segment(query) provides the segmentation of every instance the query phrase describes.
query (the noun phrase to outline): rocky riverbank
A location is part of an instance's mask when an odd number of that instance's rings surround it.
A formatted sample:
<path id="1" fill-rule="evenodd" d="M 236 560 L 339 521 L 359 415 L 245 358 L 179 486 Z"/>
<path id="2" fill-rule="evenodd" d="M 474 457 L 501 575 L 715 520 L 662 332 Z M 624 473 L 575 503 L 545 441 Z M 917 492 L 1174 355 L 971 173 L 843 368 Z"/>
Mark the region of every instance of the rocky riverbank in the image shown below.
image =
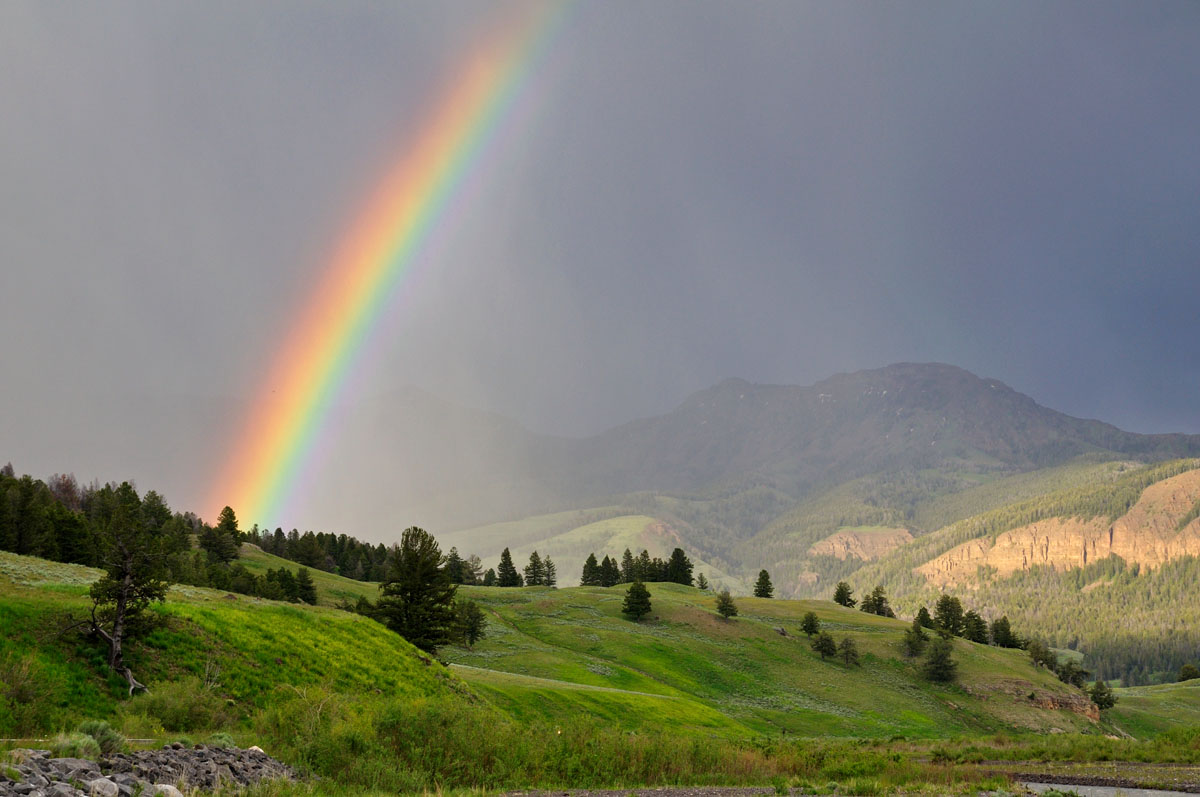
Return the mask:
<path id="1" fill-rule="evenodd" d="M 272 758 L 256 747 L 246 749 L 197 746 L 189 748 L 177 743 L 159 749 L 112 755 L 93 761 L 75 758 L 54 758 L 45 750 L 13 750 L 8 755 L 8 763 L 0 769 L 0 797 L 155 797 L 182 797 L 180 789 L 210 791 L 220 788 L 239 788 L 266 779 L 295 779 L 295 772 L 288 766 Z"/>

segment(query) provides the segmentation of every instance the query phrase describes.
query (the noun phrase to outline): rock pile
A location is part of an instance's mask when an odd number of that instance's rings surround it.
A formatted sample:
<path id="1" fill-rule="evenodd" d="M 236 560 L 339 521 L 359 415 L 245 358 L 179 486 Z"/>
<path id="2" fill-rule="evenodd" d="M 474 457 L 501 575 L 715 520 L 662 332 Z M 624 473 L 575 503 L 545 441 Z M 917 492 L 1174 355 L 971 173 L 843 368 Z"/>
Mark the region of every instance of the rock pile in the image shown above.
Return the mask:
<path id="1" fill-rule="evenodd" d="M 0 797 L 183 797 L 179 789 L 212 791 L 218 788 L 239 788 L 264 779 L 295 779 L 295 773 L 290 767 L 272 758 L 256 747 L 246 749 L 207 747 L 199 744 L 190 749 L 176 742 L 161 749 L 114 755 L 95 761 L 73 758 L 52 758 L 48 750 L 14 750 L 9 755 L 11 763 L 0 767 Z"/>

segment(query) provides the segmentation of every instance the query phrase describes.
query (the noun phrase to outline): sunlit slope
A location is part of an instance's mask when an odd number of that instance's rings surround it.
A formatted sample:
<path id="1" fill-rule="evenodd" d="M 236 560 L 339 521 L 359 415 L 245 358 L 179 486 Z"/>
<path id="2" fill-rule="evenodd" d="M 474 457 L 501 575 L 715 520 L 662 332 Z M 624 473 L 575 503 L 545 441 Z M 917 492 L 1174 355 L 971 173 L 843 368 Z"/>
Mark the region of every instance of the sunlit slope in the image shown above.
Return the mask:
<path id="1" fill-rule="evenodd" d="M 694 575 L 702 573 L 712 582 L 736 591 L 748 591 L 745 579 L 733 575 L 698 555 L 675 526 L 659 518 L 643 514 L 623 514 L 575 525 L 571 523 L 612 512 L 612 508 L 579 513 L 563 513 L 532 518 L 527 521 L 509 522 L 445 536 L 440 540 L 444 551 L 452 544 L 458 546 L 460 553 L 481 553 L 485 568 L 497 566 L 500 551 L 507 546 L 518 569 L 522 569 L 535 549 L 541 557 L 550 556 L 556 565 L 558 581 L 561 586 L 579 585 L 583 565 L 588 555 L 593 552 L 600 561 L 607 555 L 619 561 L 626 548 L 636 555 L 645 549 L 651 556 L 667 560 L 675 547 L 682 547 L 694 563 Z"/>
<path id="2" fill-rule="evenodd" d="M 1148 737 L 1163 731 L 1184 727 L 1195 727 L 1200 725 L 1200 678 L 1179 683 L 1114 689 L 1118 702 L 1111 712 L 1112 717 L 1124 730 L 1140 738 Z"/>
<path id="3" fill-rule="evenodd" d="M 901 655 L 902 622 L 842 608 L 829 602 L 738 599 L 741 615 L 727 622 L 714 613 L 712 595 L 678 585 L 650 584 L 654 612 L 640 624 L 627 620 L 620 611 L 625 588 L 519 589 L 468 589 L 464 591 L 486 607 L 491 623 L 487 637 L 471 651 L 448 647 L 444 654 L 452 661 L 472 667 L 546 680 L 527 683 L 464 667 L 458 673 L 468 682 L 495 696 L 499 705 L 519 704 L 525 713 L 538 713 L 540 704 L 521 700 L 535 687 L 562 704 L 577 701 L 578 685 L 618 689 L 622 705 L 641 706 L 627 709 L 627 725 L 652 724 L 661 704 L 646 695 L 661 696 L 716 711 L 750 732 L 813 735 L 934 737 L 1011 728 L 1036 730 L 1093 728 L 1087 698 L 1047 673 L 1033 669 L 1024 653 L 954 641 L 961 674 L 959 685 L 933 686 L 920 677 L 917 665 Z M 801 617 L 812 609 L 837 640 L 852 637 L 861 653 L 862 667 L 848 666 L 837 660 L 822 661 L 799 629 Z M 604 703 L 606 691 L 587 691 L 588 702 Z M 562 710 L 554 704 L 543 710 L 553 718 Z"/>
<path id="4" fill-rule="evenodd" d="M 323 607 L 304 607 L 188 586 L 171 587 L 166 603 L 152 607 L 163 623 L 142 641 L 127 647 L 125 656 L 140 680 L 155 688 L 191 677 L 209 680 L 213 693 L 228 700 L 237 713 L 264 706 L 284 691 L 317 687 L 359 694 L 366 692 L 407 697 L 444 694 L 465 690 L 458 679 L 381 625 L 363 617 Z M 74 633 L 57 634 L 69 617 L 82 618 L 90 604 L 86 590 L 102 571 L 0 552 L 0 660 L 29 660 L 42 679 L 46 695 L 68 723 L 83 717 L 109 717 L 126 689 L 123 679 L 106 676 L 101 650 Z"/>
<path id="5" fill-rule="evenodd" d="M 346 601 L 353 603 L 361 596 L 373 602 L 379 598 L 379 583 L 358 581 L 314 568 L 307 568 L 317 589 L 319 605 L 334 606 Z M 257 575 L 263 575 L 270 569 L 286 569 L 296 573 L 303 565 L 263 552 L 258 546 L 251 544 L 244 544 L 240 547 L 238 562 Z"/>

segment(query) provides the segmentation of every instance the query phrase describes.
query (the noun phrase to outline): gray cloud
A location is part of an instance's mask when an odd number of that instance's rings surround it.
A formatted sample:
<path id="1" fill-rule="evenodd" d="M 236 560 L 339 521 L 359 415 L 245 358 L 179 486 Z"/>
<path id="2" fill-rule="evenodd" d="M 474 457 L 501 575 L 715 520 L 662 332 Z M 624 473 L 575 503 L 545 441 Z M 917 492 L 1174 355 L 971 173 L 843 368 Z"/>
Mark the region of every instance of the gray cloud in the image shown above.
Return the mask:
<path id="1" fill-rule="evenodd" d="M 690 391 L 732 375 L 765 382 L 808 383 L 832 373 L 905 360 L 944 360 L 1005 381 L 1052 407 L 1140 431 L 1200 431 L 1200 316 L 1194 303 L 1200 287 L 1199 7 L 1192 3 L 848 4 L 580 3 L 539 79 L 536 109 L 497 156 L 440 254 L 419 267 L 399 293 L 375 359 L 364 364 L 367 394 L 414 384 L 517 417 L 534 429 L 579 434 L 668 409 Z M 135 475 L 186 504 L 197 500 L 233 429 L 236 402 L 246 401 L 345 227 L 382 169 L 423 123 L 422 114 L 458 57 L 497 17 L 492 3 L 118 3 L 92 7 L 12 2 L 0 7 L 0 328 L 4 404 L 0 456 L 36 473 L 75 469 L 82 477 Z M 93 427 L 129 428 L 161 416 L 157 439 L 108 438 Z M 188 408 L 189 428 L 176 430 L 162 404 Z"/>

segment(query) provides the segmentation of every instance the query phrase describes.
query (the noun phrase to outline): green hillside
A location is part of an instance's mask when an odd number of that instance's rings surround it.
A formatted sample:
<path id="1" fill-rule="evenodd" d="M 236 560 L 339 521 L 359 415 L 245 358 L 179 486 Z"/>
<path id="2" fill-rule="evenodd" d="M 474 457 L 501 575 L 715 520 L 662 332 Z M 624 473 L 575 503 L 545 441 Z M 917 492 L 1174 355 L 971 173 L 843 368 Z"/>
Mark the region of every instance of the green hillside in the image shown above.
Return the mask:
<path id="1" fill-rule="evenodd" d="M 471 588 L 464 591 L 487 608 L 491 622 L 488 636 L 471 651 L 456 648 L 445 651 L 463 679 L 503 706 L 521 706 L 524 713 L 545 712 L 546 719 L 559 719 L 574 706 L 611 704 L 608 711 L 630 729 L 655 725 L 668 704 L 684 730 L 711 729 L 738 734 L 935 737 L 1012 728 L 1036 730 L 1091 728 L 1088 718 L 1068 710 L 1047 711 L 1036 704 L 1056 701 L 1087 708 L 1086 699 L 1045 672 L 1032 669 L 1024 653 L 954 641 L 962 677 L 958 686 L 930 686 L 900 651 L 904 623 L 840 607 L 830 602 L 738 599 L 741 615 L 727 622 L 714 613 L 712 595 L 679 585 L 650 584 L 654 607 L 652 619 L 635 624 L 620 614 L 624 588 L 577 588 L 568 590 Z M 811 609 L 837 639 L 852 637 L 862 656 L 862 667 L 848 667 L 837 660 L 821 660 L 798 627 L 803 614 Z M 525 698 L 533 693 L 544 698 L 535 702 Z M 718 724 L 714 711 L 726 719 Z"/>
<path id="2" fill-rule="evenodd" d="M 127 648 L 127 659 L 151 692 L 128 698 L 124 680 L 107 675 L 98 647 L 64 627 L 83 612 L 94 569 L 2 553 L 0 566 L 0 734 L 38 737 L 73 728 L 84 718 L 106 719 L 128 736 L 164 741 L 224 732 L 323 778 L 316 792 L 338 794 L 427 792 L 453 788 L 490 789 L 777 783 L 815 792 L 887 794 L 899 789 L 969 793 L 1007 783 L 971 767 L 924 763 L 943 745 L 997 745 L 995 757 L 1012 743 L 991 733 L 1033 732 L 1020 743 L 1028 748 L 1050 731 L 1079 731 L 1057 756 L 1095 747 L 1103 731 L 1150 736 L 1165 729 L 1200 724 L 1197 689 L 1187 686 L 1120 691 L 1122 703 L 1099 725 L 1077 711 L 1088 707 L 1082 694 L 1030 665 L 1024 653 L 954 641 L 960 673 L 956 684 L 932 686 L 900 652 L 902 623 L 816 601 L 738 599 L 741 615 L 728 622 L 712 613 L 713 596 L 681 585 L 651 584 L 654 607 L 651 617 L 637 624 L 619 614 L 623 588 L 463 588 L 462 593 L 485 606 L 489 633 L 474 649 L 443 648 L 450 669 L 428 659 L 376 622 L 331 608 L 288 604 L 179 585 L 152 612 L 159 625 Z M 852 638 L 861 653 L 861 667 L 819 659 L 797 626 L 809 609 L 837 639 Z M 376 589 L 326 574 L 318 583 L 322 603 Z M 1120 755 L 1171 761 L 1184 742 L 1123 748 Z M 245 548 L 247 567 L 284 567 L 282 560 Z M 301 784 L 281 791 L 309 795 L 314 787 Z"/>
<path id="3" fill-rule="evenodd" d="M 308 568 L 318 593 L 318 604 L 324 606 L 335 606 L 345 602 L 353 603 L 361 596 L 373 601 L 379 597 L 378 583 L 358 581 L 316 569 Z M 264 552 L 253 544 L 243 544 L 240 549 L 238 561 L 254 574 L 264 574 L 268 571 L 283 568 L 296 572 L 302 567 L 294 562 Z"/>
<path id="4" fill-rule="evenodd" d="M 121 712 L 144 719 L 141 733 L 205 729 L 245 718 L 278 698 L 280 689 L 319 688 L 348 693 L 367 691 L 389 697 L 446 696 L 463 688 L 441 668 L 428 666 L 415 648 L 379 624 L 362 617 L 323 607 L 304 607 L 189 586 L 173 586 L 165 603 L 151 606 L 159 626 L 127 650 L 129 664 L 145 683 L 172 685 L 125 703 L 126 683 L 106 674 L 101 650 L 74 633 L 59 633 L 72 618 L 83 618 L 90 603 L 86 590 L 102 571 L 0 552 L 0 656 L 9 686 L 23 665 L 39 694 L 26 706 L 4 703 L 0 709 L 0 734 L 55 730 L 86 717 L 113 719 Z M 191 704 L 189 721 L 180 718 L 183 706 L 165 704 L 175 699 Z"/>

